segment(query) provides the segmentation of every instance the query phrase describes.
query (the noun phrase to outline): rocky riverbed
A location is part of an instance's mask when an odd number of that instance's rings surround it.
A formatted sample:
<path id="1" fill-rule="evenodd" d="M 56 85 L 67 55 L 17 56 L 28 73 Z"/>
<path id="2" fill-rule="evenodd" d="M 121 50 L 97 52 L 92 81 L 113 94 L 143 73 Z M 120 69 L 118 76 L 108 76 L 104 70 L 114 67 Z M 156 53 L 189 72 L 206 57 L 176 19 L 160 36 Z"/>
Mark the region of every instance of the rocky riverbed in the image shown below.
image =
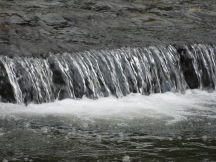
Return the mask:
<path id="1" fill-rule="evenodd" d="M 147 0 L 57 0 L 0 0 L 0 55 L 16 56 L 18 55 L 29 56 L 44 57 L 51 52 L 55 53 L 83 51 L 91 49 L 100 49 L 115 48 L 127 46 L 144 46 L 162 44 L 174 44 L 191 43 L 213 43 L 216 37 L 216 2 L 212 0 Z"/>

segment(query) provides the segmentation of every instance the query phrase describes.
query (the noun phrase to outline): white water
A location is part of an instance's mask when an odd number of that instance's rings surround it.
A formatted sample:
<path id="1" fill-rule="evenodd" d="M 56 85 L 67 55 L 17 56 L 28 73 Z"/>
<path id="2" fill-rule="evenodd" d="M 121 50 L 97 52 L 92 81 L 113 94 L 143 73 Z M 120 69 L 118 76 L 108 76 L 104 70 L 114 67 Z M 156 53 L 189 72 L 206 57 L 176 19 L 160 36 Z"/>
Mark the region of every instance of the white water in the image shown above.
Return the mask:
<path id="1" fill-rule="evenodd" d="M 94 99 L 102 97 L 113 96 L 119 97 L 126 96 L 132 93 L 148 94 L 172 91 L 173 92 L 183 92 L 187 89 L 191 88 L 206 89 L 215 89 L 216 85 L 216 47 L 214 46 L 199 44 L 189 45 L 182 48 L 177 48 L 171 45 L 167 46 L 153 46 L 145 48 L 123 48 L 111 50 L 92 51 L 77 53 L 67 53 L 52 55 L 45 59 L 19 57 L 15 58 L 10 58 L 6 56 L 0 56 L 0 66 L 2 74 L 0 89 L 8 88 L 8 93 L 2 90 L 0 94 L 2 101 L 6 101 L 20 103 L 26 103 L 33 102 L 37 103 L 52 102 L 56 99 L 63 99 L 68 98 L 79 99 L 85 96 Z"/>
<path id="2" fill-rule="evenodd" d="M 132 94 L 128 96 L 118 99 L 114 97 L 101 98 L 97 100 L 94 100 L 86 98 L 79 100 L 70 99 L 66 99 L 61 101 L 57 101 L 53 103 L 35 104 L 31 104 L 28 106 L 14 104 L 4 103 L 0 103 L 0 116 L 3 117 L 7 116 L 32 115 L 46 116 L 47 115 L 66 116 L 68 117 L 75 116 L 82 119 L 92 119 L 96 118 L 103 119 L 125 119 L 129 120 L 139 118 L 152 117 L 154 118 L 171 117 L 171 121 L 181 120 L 185 119 L 189 115 L 205 116 L 213 118 L 216 117 L 216 92 L 209 93 L 204 91 L 196 90 L 189 90 L 184 94 L 168 92 L 163 94 L 153 94 L 149 96 L 145 96 L 138 94 Z"/>

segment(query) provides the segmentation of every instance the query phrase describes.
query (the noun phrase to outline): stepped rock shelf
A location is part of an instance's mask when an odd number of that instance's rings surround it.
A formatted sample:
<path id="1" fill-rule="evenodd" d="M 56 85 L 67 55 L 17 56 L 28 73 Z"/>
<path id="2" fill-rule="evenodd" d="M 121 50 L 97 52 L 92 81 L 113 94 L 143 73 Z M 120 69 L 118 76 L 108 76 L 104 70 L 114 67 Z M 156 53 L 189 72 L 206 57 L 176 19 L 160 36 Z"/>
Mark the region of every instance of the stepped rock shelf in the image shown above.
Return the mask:
<path id="1" fill-rule="evenodd" d="M 180 44 L 204 43 L 205 44 L 214 43 L 216 39 L 216 30 L 215 26 L 216 22 L 216 5 L 215 0 L 193 0 L 191 1 L 185 0 L 104 0 L 16 0 L 0 0 L 0 54 L 10 56 L 41 56 L 48 55 L 49 52 L 58 53 L 69 52 L 71 53 L 85 51 L 94 50 L 114 49 L 129 46 L 136 47 L 140 47 L 152 45 L 157 45 L 162 43 L 167 45 L 175 43 Z"/>
<path id="2" fill-rule="evenodd" d="M 94 99 L 101 97 L 113 96 L 120 97 L 125 96 L 131 93 L 140 93 L 146 95 L 153 93 L 161 93 L 169 91 L 178 92 L 183 92 L 190 87 L 192 89 L 197 88 L 211 90 L 215 89 L 216 83 L 216 46 L 212 45 L 194 44 L 193 45 L 177 46 L 170 45 L 168 46 L 152 46 L 144 48 L 130 48 L 130 47 L 111 50 L 95 50 L 77 53 L 50 54 L 47 58 L 12 57 L 0 56 L 0 89 L 1 101 L 6 102 L 27 103 L 32 102 L 36 103 L 51 102 L 57 99 L 72 98 L 81 98 L 84 96 Z"/>

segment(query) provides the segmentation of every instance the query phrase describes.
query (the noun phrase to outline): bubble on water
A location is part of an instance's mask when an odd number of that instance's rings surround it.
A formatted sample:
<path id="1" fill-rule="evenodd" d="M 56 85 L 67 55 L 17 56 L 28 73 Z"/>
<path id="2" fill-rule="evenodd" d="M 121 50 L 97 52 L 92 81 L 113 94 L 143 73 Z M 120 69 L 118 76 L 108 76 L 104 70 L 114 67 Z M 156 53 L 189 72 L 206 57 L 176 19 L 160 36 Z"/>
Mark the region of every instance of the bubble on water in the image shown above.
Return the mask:
<path id="1" fill-rule="evenodd" d="M 2 162 L 8 162 L 8 160 L 7 159 L 3 159 Z"/>
<path id="2" fill-rule="evenodd" d="M 41 130 L 43 133 L 48 133 L 48 128 L 46 127 L 42 127 Z"/>
<path id="3" fill-rule="evenodd" d="M 121 131 L 119 134 L 119 138 L 118 142 L 122 142 L 124 139 L 124 135 Z"/>
<path id="4" fill-rule="evenodd" d="M 16 158 L 12 158 L 12 161 L 18 161 L 18 159 Z"/>
<path id="5" fill-rule="evenodd" d="M 118 123 L 117 126 L 122 127 L 128 127 L 129 125 L 125 123 Z"/>
<path id="6" fill-rule="evenodd" d="M 182 137 L 180 136 L 177 137 L 178 140 L 182 140 Z"/>
<path id="7" fill-rule="evenodd" d="M 122 140 L 124 138 L 124 134 L 121 132 L 120 131 L 119 136 Z"/>
<path id="8" fill-rule="evenodd" d="M 202 136 L 202 139 L 205 143 L 208 139 L 208 136 L 207 135 L 203 135 L 205 136 Z"/>
<path id="9" fill-rule="evenodd" d="M 82 123 L 83 128 L 88 128 L 89 124 L 88 126 L 88 123 L 84 122 L 85 123 Z"/>
<path id="10" fill-rule="evenodd" d="M 24 126 L 25 128 L 29 128 L 30 127 L 30 123 L 25 123 Z"/>
<path id="11" fill-rule="evenodd" d="M 0 136 L 3 136 L 5 133 L 3 129 L 4 128 L 0 128 Z"/>
<path id="12" fill-rule="evenodd" d="M 169 137 L 171 138 L 168 138 L 169 141 L 173 141 L 173 138 Z"/>
<path id="13" fill-rule="evenodd" d="M 101 135 L 97 135 L 96 140 L 97 142 L 101 143 L 102 139 L 102 136 Z"/>
<path id="14" fill-rule="evenodd" d="M 74 126 L 72 129 L 73 134 L 74 133 L 76 133 L 76 128 Z"/>
<path id="15" fill-rule="evenodd" d="M 122 158 L 122 162 L 130 162 L 130 157 L 129 156 L 125 156 Z"/>
<path id="16" fill-rule="evenodd" d="M 66 135 L 65 138 L 67 141 L 69 139 L 68 135 Z"/>
<path id="17" fill-rule="evenodd" d="M 6 133 L 1 132 L 0 131 L 0 136 L 2 136 Z"/>

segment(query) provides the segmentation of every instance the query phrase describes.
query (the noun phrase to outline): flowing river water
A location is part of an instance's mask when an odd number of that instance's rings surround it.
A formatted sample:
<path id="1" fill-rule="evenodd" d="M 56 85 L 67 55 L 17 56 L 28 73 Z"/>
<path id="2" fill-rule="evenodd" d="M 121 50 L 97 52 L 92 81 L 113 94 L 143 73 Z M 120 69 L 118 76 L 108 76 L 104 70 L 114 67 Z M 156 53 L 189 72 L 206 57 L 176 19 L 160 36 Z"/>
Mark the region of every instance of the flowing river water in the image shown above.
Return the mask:
<path id="1" fill-rule="evenodd" d="M 211 162 L 216 161 L 216 49 L 215 43 L 216 37 L 216 4 L 214 0 L 91 0 L 0 0 L 0 158 L 0 162 L 20 161 L 37 162 L 69 162 L 73 161 L 94 162 L 114 161 L 118 162 L 171 161 Z"/>
<path id="2" fill-rule="evenodd" d="M 122 161 L 126 162 L 133 161 L 216 161 L 216 93 L 197 90 L 187 90 L 184 94 L 168 92 L 163 94 L 152 94 L 149 96 L 145 96 L 138 94 L 134 94 L 118 99 L 114 97 L 101 98 L 97 100 L 93 100 L 85 98 L 79 100 L 67 99 L 53 103 L 35 104 L 31 104 L 27 106 L 7 103 L 2 103 L 0 107 L 0 156 L 2 161 L 105 161 Z"/>
<path id="3" fill-rule="evenodd" d="M 92 51 L 76 53 L 51 54 L 48 58 L 11 57 L 5 56 L 0 56 L 0 93 L 1 97 L 0 112 L 0 157 L 3 162 L 14 161 L 52 161 L 121 161 L 125 162 L 134 161 L 216 161 L 216 94 L 215 90 L 216 82 L 216 49 L 215 45 L 194 44 L 179 46 L 174 45 L 164 46 L 154 46 L 143 48 L 125 48 L 110 50 Z"/>

